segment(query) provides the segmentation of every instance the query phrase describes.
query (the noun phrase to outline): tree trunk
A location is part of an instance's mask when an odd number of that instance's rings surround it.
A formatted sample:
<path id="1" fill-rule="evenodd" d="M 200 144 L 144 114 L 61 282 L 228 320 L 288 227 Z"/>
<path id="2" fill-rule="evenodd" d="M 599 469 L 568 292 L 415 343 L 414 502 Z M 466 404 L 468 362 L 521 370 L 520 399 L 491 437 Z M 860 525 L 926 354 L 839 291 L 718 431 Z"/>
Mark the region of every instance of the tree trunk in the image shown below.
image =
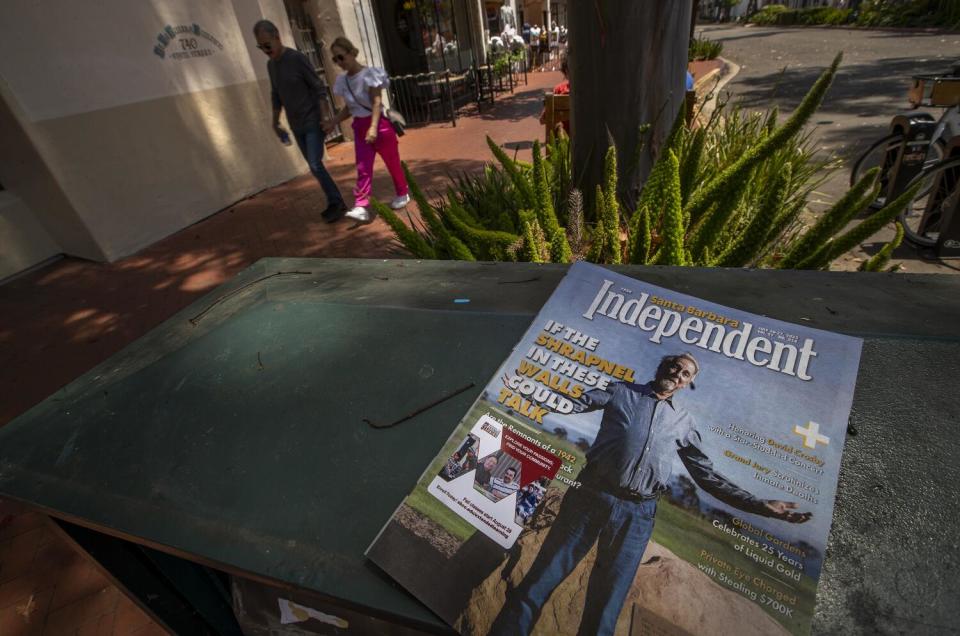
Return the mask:
<path id="1" fill-rule="evenodd" d="M 692 0 L 632 0 L 628 2 L 601 0 L 577 0 L 568 4 L 569 18 L 572 143 L 574 184 L 583 192 L 587 211 L 592 214 L 596 186 L 601 183 L 605 153 L 611 138 L 617 149 L 618 163 L 618 194 L 628 210 L 632 210 L 638 193 L 684 101 Z M 650 124 L 642 151 L 638 154 L 639 129 L 644 124 Z"/>
<path id="2" fill-rule="evenodd" d="M 693 40 L 695 33 L 695 29 L 700 6 L 701 3 L 700 0 L 693 0 L 692 5 L 690 24 L 690 29 L 689 36 L 690 40 Z"/>

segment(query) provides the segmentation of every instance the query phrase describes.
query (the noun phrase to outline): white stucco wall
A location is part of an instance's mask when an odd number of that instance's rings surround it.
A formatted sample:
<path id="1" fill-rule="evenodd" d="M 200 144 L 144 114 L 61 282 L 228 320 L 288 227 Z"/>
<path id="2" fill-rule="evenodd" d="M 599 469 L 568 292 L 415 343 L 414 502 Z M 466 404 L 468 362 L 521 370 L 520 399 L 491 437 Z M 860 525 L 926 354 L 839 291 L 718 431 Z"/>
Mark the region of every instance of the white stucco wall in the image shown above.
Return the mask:
<path id="1" fill-rule="evenodd" d="M 18 198 L 8 192 L 0 191 L 0 256 L 0 281 L 42 262 L 60 253 L 59 246 L 38 222 L 29 208 Z"/>

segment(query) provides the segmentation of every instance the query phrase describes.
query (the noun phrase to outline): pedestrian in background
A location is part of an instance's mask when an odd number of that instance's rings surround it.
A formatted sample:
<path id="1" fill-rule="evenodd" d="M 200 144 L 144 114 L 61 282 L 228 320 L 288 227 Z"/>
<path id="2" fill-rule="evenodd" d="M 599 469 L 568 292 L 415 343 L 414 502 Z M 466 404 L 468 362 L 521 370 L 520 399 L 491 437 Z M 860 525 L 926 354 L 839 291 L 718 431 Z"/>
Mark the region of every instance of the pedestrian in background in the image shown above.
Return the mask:
<path id="1" fill-rule="evenodd" d="M 570 90 L 569 71 L 567 57 L 565 56 L 561 59 L 560 68 L 564 79 L 554 87 L 552 91 L 553 95 L 570 95 Z M 569 137 L 570 131 L 570 121 L 567 119 L 558 123 L 558 128 L 560 125 Z M 546 107 L 541 111 L 540 120 L 540 124 L 546 124 Z M 547 131 L 554 134 L 558 133 L 559 130 Z"/>
<path id="2" fill-rule="evenodd" d="M 345 216 L 360 222 L 370 222 L 374 216 L 368 208 L 371 195 L 372 179 L 376 153 L 380 154 L 393 180 L 396 196 L 390 204 L 393 209 L 401 209 L 409 203 L 408 185 L 404 175 L 400 160 L 397 135 L 391 123 L 383 113 L 382 90 L 388 87 L 389 79 L 384 69 L 364 66 L 356 59 L 360 51 L 346 38 L 342 36 L 335 39 L 330 48 L 334 62 L 346 72 L 336 77 L 333 93 L 343 98 L 346 104 L 333 119 L 324 124 L 324 130 L 331 130 L 338 123 L 352 117 L 357 171 L 357 183 L 354 190 L 355 200 L 354 206 Z"/>
<path id="3" fill-rule="evenodd" d="M 272 127 L 280 140 L 289 144 L 289 135 L 280 125 L 280 112 L 284 109 L 295 140 L 310 169 L 326 195 L 327 207 L 321 214 L 328 222 L 335 222 L 344 216 L 346 208 L 342 195 L 322 162 L 325 149 L 325 135 L 320 123 L 320 100 L 325 94 L 325 90 L 308 58 L 298 51 L 284 46 L 281 41 L 278 28 L 270 20 L 260 20 L 252 27 L 258 48 L 268 56 L 267 68 L 271 84 L 271 95 L 273 110 Z"/>

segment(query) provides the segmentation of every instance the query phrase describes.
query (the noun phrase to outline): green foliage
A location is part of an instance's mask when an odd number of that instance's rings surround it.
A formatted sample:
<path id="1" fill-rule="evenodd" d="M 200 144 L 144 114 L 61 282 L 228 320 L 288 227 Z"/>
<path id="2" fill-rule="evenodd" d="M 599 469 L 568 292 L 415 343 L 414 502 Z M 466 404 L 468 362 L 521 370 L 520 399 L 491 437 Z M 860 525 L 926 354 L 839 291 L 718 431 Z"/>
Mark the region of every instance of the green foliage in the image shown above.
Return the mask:
<path id="1" fill-rule="evenodd" d="M 602 243 L 601 261 L 610 264 L 621 264 L 620 225 L 619 206 L 617 202 L 615 191 L 611 197 L 611 193 L 602 192 L 598 185 L 598 196 L 603 196 L 604 204 L 601 218 L 602 234 L 594 240 Z"/>
<path id="2" fill-rule="evenodd" d="M 596 189 L 595 202 L 597 222 L 594 229 L 590 249 L 587 254 L 587 261 L 601 263 L 609 262 L 613 255 L 614 243 L 619 248 L 619 221 L 612 223 L 609 203 L 602 187 L 597 184 Z"/>
<path id="3" fill-rule="evenodd" d="M 794 240 L 798 238 L 800 234 L 797 230 L 798 220 L 805 206 L 806 198 L 798 198 L 784 206 L 776 217 L 767 238 L 767 244 L 761 249 L 758 259 L 759 263 L 775 266 L 783 256 L 784 251 L 790 249 Z"/>
<path id="4" fill-rule="evenodd" d="M 546 149 L 546 164 L 550 170 L 550 187 L 556 214 L 561 225 L 566 225 L 568 220 L 568 214 L 569 194 L 572 188 L 572 165 L 570 139 L 566 134 L 555 135 L 551 133 Z"/>
<path id="5" fill-rule="evenodd" d="M 769 189 L 765 198 L 744 232 L 717 260 L 716 265 L 722 267 L 742 267 L 750 264 L 758 257 L 770 234 L 774 228 L 776 219 L 784 202 L 791 177 L 791 167 L 788 163 Z"/>
<path id="6" fill-rule="evenodd" d="M 708 250 L 714 252 L 722 248 L 723 230 L 738 210 L 746 188 L 736 188 L 732 187 L 726 189 L 705 216 L 701 218 L 692 231 L 692 236 L 689 242 L 689 248 L 696 264 L 709 265 Z"/>
<path id="7" fill-rule="evenodd" d="M 564 232 L 562 231 L 553 236 L 549 243 L 550 261 L 556 263 L 571 263 L 574 259 L 572 249 Z"/>
<path id="8" fill-rule="evenodd" d="M 651 231 L 650 213 L 647 207 L 641 207 L 634 215 L 631 225 L 628 243 L 628 262 L 635 264 L 646 264 L 648 261 L 652 236 Z"/>
<path id="9" fill-rule="evenodd" d="M 787 6 L 780 4 L 770 4 L 765 6 L 761 9 L 748 17 L 749 22 L 760 25 L 773 25 L 778 24 L 779 16 L 792 12 Z"/>
<path id="10" fill-rule="evenodd" d="M 452 178 L 448 192 L 451 200 L 456 200 L 478 225 L 485 228 L 519 234 L 519 227 L 516 223 L 516 215 L 510 213 L 521 208 L 520 198 L 514 189 L 512 183 L 498 166 L 487 164 L 482 174 L 463 174 Z"/>
<path id="11" fill-rule="evenodd" d="M 857 25 L 872 27 L 929 27 L 956 30 L 960 29 L 960 2 L 952 0 L 865 0 L 861 4 L 857 20 Z"/>
<path id="12" fill-rule="evenodd" d="M 584 224 L 583 203 L 583 195 L 578 189 L 574 188 L 569 191 L 567 236 L 572 253 L 572 259 L 582 259 L 585 253 L 587 240 L 586 231 Z"/>
<path id="13" fill-rule="evenodd" d="M 686 257 L 684 245 L 684 237 L 683 212 L 681 208 L 679 162 L 671 150 L 667 150 L 664 163 L 666 167 L 665 172 L 666 177 L 662 193 L 663 201 L 662 243 L 658 260 L 660 264 L 679 266 L 689 264 Z"/>
<path id="14" fill-rule="evenodd" d="M 849 9 L 825 7 L 814 7 L 803 9 L 790 9 L 783 5 L 767 5 L 749 17 L 748 21 L 759 25 L 778 26 L 801 25 L 835 25 L 853 24 L 866 27 L 923 27 L 927 28 L 960 29 L 960 2 L 956 0 L 863 0 L 856 14 Z"/>
<path id="15" fill-rule="evenodd" d="M 516 260 L 510 249 L 521 237 L 507 232 L 478 228 L 471 222 L 465 209 L 455 200 L 448 200 L 443 209 L 443 218 L 450 226 L 452 230 L 466 245 L 470 251 L 482 260 L 501 261 Z"/>
<path id="16" fill-rule="evenodd" d="M 699 38 L 693 37 L 690 41 L 688 53 L 688 61 L 705 60 L 711 60 L 719 57 L 723 49 L 723 43 L 703 38 Z"/>
<path id="17" fill-rule="evenodd" d="M 554 209 L 551 191 L 547 178 L 543 160 L 541 156 L 541 149 L 538 141 L 534 141 L 532 150 L 533 158 L 533 174 L 535 201 L 535 211 L 540 225 L 550 239 L 555 235 L 561 232 Z"/>
<path id="18" fill-rule="evenodd" d="M 897 221 L 895 237 L 890 242 L 886 243 L 876 255 L 864 262 L 860 268 L 860 271 L 877 272 L 881 271 L 888 263 L 894 250 L 901 244 L 904 234 L 904 229 L 902 224 Z"/>
<path id="19" fill-rule="evenodd" d="M 709 182 L 760 142 L 771 134 L 770 126 L 775 124 L 775 109 L 768 113 L 746 112 L 738 106 L 721 101 L 708 122 L 692 134 L 688 134 L 678 155 L 681 160 L 681 181 L 685 213 L 689 214 L 689 199 L 696 189 Z M 834 167 L 836 162 L 818 158 L 808 133 L 800 133 L 784 141 L 765 161 L 761 162 L 750 179 L 740 183 L 739 187 L 747 189 L 740 204 L 740 212 L 758 209 L 772 182 L 788 164 L 791 169 L 791 179 L 788 185 L 787 202 L 805 198 Z M 742 215 L 738 211 L 733 220 L 733 230 L 739 229 L 742 223 Z M 699 151 L 697 137 L 702 130 L 704 149 Z M 695 223 L 701 219 L 689 219 Z"/>
<path id="20" fill-rule="evenodd" d="M 450 177 L 445 195 L 431 202 L 408 171 L 411 193 L 420 210 L 423 225 L 407 224 L 394 213 L 374 204 L 403 246 L 417 257 L 565 262 L 584 258 L 595 263 L 654 263 L 681 266 L 701 265 L 822 268 L 897 215 L 890 206 L 839 237 L 830 239 L 875 197 L 875 173 L 870 173 L 808 229 L 798 222 L 810 194 L 836 164 L 818 157 L 809 136 L 802 129 L 821 101 L 839 65 L 840 55 L 820 77 L 791 116 L 778 127 L 776 109 L 752 113 L 721 100 L 710 118 L 689 130 L 680 116 L 661 147 L 634 209 L 625 208 L 618 196 L 618 174 L 631 174 L 633 162 L 624 170 L 614 146 L 606 151 L 602 181 L 589 185 L 596 190 L 596 202 L 586 210 L 581 191 L 573 187 L 570 140 L 563 133 L 544 144 L 534 143 L 531 163 L 512 159 L 488 137 L 488 143 L 495 160 L 478 173 Z"/>
<path id="21" fill-rule="evenodd" d="M 617 154 L 616 149 L 612 144 L 606 151 L 604 166 L 604 184 L 603 188 L 604 204 L 603 226 L 605 233 L 605 246 L 604 250 L 608 263 L 617 264 L 621 263 L 620 228 L 620 207 L 617 194 Z"/>
<path id="22" fill-rule="evenodd" d="M 814 7 L 802 9 L 789 9 L 783 5 L 767 5 L 749 17 L 748 21 L 755 24 L 772 26 L 773 25 L 785 26 L 792 25 L 841 25 L 850 22 L 852 17 L 852 10 L 829 7 Z"/>
<path id="23" fill-rule="evenodd" d="M 702 158 L 707 139 L 707 129 L 703 127 L 696 130 L 689 136 L 690 140 L 687 145 L 686 152 L 682 154 L 683 160 L 680 170 L 681 198 L 681 203 L 685 206 L 695 185 L 695 181 L 700 171 Z"/>
<path id="24" fill-rule="evenodd" d="M 539 224 L 535 219 L 522 221 L 524 232 L 524 241 L 523 248 L 524 260 L 531 262 L 538 263 L 549 262 L 549 251 L 544 234 Z"/>
<path id="25" fill-rule="evenodd" d="M 572 258 L 572 252 L 563 229 L 559 225 L 555 211 L 551 186 L 547 172 L 551 171 L 550 164 L 544 161 L 541 155 L 539 141 L 534 141 L 532 152 L 533 156 L 533 176 L 536 201 L 536 214 L 539 225 L 544 231 L 549 247 L 550 261 L 561 263 L 569 263 Z"/>
<path id="26" fill-rule="evenodd" d="M 837 231 L 841 229 L 857 214 L 866 208 L 874 198 L 872 190 L 880 171 L 878 167 L 870 170 L 839 200 L 829 209 L 821 215 L 817 222 L 797 241 L 779 264 L 782 269 L 792 268 L 811 256 L 825 244 Z"/>
<path id="27" fill-rule="evenodd" d="M 616 210 L 619 217 L 619 207 L 617 197 L 617 154 L 615 146 L 611 145 L 607 150 L 604 162 L 603 181 L 604 193 L 607 198 L 607 203 Z"/>
<path id="28" fill-rule="evenodd" d="M 644 185 L 637 203 L 637 210 L 647 209 L 650 215 L 650 222 L 654 228 L 659 227 L 663 216 L 664 204 L 662 194 L 669 179 L 669 166 L 665 152 L 653 166 Z"/>
<path id="29" fill-rule="evenodd" d="M 803 99 L 797 109 L 784 124 L 749 150 L 734 163 L 723 171 L 691 197 L 688 208 L 691 219 L 696 219 L 717 199 L 729 199 L 733 197 L 726 191 L 737 188 L 739 183 L 745 181 L 754 167 L 774 154 L 780 145 L 796 135 L 819 106 L 831 83 L 842 58 L 842 54 L 838 54 L 828 70 L 823 73 Z"/>
<path id="30" fill-rule="evenodd" d="M 438 257 L 471 261 L 476 260 L 472 253 L 462 241 L 451 233 L 441 221 L 436 211 L 430 204 L 412 176 L 407 165 L 403 162 L 402 166 L 408 182 L 411 196 L 416 203 L 422 217 L 426 223 L 430 232 L 435 239 L 434 250 Z"/>
<path id="31" fill-rule="evenodd" d="M 521 202 L 524 207 L 528 209 L 532 209 L 536 206 L 535 195 L 532 185 L 522 172 L 520 167 L 487 135 L 486 141 L 494 156 L 502 166 L 505 172 L 509 177 L 517 191 Z"/>
<path id="32" fill-rule="evenodd" d="M 895 219 L 913 199 L 923 184 L 922 179 L 875 213 L 862 221 L 849 231 L 823 246 L 811 257 L 796 266 L 801 269 L 820 269 L 828 267 L 831 262 L 877 232 L 885 225 Z"/>
<path id="33" fill-rule="evenodd" d="M 371 200 L 371 205 L 375 212 L 391 227 L 400 243 L 415 257 L 425 259 L 436 259 L 436 252 L 419 233 L 411 229 L 395 214 L 393 210 L 376 200 Z"/>

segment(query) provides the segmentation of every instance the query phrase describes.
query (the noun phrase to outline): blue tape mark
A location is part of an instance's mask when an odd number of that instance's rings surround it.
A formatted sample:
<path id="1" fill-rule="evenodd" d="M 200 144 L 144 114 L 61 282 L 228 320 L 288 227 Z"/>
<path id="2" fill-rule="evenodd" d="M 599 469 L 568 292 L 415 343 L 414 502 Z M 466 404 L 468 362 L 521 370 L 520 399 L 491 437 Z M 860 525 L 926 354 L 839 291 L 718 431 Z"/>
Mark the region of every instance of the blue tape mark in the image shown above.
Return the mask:
<path id="1" fill-rule="evenodd" d="M 462 304 L 469 303 L 471 299 L 467 298 L 458 298 L 453 300 L 453 302 L 457 304 Z"/>

